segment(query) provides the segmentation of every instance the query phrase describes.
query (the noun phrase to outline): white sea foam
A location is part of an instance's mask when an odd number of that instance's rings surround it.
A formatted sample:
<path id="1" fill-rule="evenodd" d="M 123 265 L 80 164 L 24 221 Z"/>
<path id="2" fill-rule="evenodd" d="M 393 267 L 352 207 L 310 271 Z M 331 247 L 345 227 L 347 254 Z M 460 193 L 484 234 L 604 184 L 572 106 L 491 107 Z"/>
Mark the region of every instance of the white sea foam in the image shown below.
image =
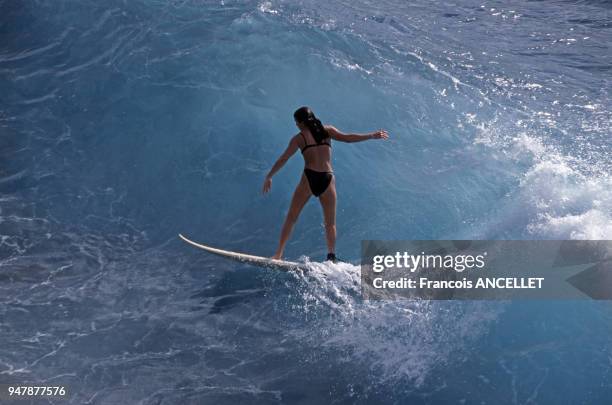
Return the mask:
<path id="1" fill-rule="evenodd" d="M 525 236 L 548 239 L 612 239 L 612 179 L 606 171 L 584 160 L 559 152 L 555 147 L 546 144 L 537 136 L 523 131 L 514 136 L 504 135 L 489 126 L 480 126 L 480 133 L 475 142 L 502 151 L 495 159 L 504 159 L 526 168 L 517 172 L 518 188 L 508 196 L 509 200 L 501 215 L 513 219 L 506 222 L 504 218 L 496 218 L 492 223 L 505 223 L 511 226 L 522 226 L 526 232 Z"/>
<path id="2" fill-rule="evenodd" d="M 312 263 L 312 271 L 295 277 L 305 280 L 301 294 L 304 305 L 299 309 L 305 313 L 317 313 L 316 325 L 299 332 L 304 340 L 321 347 L 329 354 L 349 359 L 352 364 L 358 363 L 370 374 L 375 385 L 409 380 L 416 386 L 423 384 L 436 367 L 458 361 L 474 339 L 482 335 L 497 317 L 503 305 L 480 302 L 451 303 L 422 300 L 404 300 L 366 301 L 361 298 L 359 267 L 351 264 L 324 264 Z"/>

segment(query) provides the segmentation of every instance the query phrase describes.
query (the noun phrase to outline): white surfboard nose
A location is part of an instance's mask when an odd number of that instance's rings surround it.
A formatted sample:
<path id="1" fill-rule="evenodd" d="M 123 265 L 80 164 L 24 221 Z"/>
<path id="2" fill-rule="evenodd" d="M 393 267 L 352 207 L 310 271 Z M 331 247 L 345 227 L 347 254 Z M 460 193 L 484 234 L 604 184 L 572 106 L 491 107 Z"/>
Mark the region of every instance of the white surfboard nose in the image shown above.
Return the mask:
<path id="1" fill-rule="evenodd" d="M 219 249 L 199 243 L 193 241 L 179 233 L 178 236 L 183 240 L 191 245 L 204 250 L 210 253 L 233 260 L 262 267 L 273 268 L 283 271 L 296 270 L 305 271 L 309 269 L 306 263 L 294 262 L 274 259 L 258 256 L 236 252 Z"/>

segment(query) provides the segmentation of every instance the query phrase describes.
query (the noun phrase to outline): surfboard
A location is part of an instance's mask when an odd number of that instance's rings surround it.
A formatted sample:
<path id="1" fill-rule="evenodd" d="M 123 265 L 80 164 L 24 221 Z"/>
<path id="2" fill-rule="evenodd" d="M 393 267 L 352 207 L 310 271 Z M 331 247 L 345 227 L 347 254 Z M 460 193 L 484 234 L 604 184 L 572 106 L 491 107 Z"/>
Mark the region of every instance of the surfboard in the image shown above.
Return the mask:
<path id="1" fill-rule="evenodd" d="M 282 260 L 279 260 L 242 253 L 224 250 L 216 248 L 195 242 L 189 239 L 180 233 L 178 236 L 184 241 L 191 245 L 204 250 L 210 253 L 236 261 L 262 267 L 271 268 L 283 271 L 298 270 L 303 271 L 307 271 L 308 267 L 306 263 L 295 262 Z"/>

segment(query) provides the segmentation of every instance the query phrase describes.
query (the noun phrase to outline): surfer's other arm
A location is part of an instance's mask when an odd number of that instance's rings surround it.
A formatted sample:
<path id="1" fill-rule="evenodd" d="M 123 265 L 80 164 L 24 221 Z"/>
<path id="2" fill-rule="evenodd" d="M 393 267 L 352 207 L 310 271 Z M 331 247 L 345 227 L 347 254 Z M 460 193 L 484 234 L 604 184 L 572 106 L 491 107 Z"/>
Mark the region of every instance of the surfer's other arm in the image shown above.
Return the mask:
<path id="1" fill-rule="evenodd" d="M 299 145 L 297 140 L 297 136 L 294 136 L 289 143 L 286 149 L 277 160 L 265 178 L 262 190 L 264 194 L 268 192 L 271 188 L 272 182 L 272 178 L 285 164 L 294 153 L 299 149 Z"/>
<path id="2" fill-rule="evenodd" d="M 359 142 L 371 139 L 388 139 L 389 137 L 387 131 L 382 129 L 371 133 L 363 134 L 345 134 L 341 132 L 333 126 L 327 126 L 325 127 L 331 138 L 337 141 L 350 143 Z"/>

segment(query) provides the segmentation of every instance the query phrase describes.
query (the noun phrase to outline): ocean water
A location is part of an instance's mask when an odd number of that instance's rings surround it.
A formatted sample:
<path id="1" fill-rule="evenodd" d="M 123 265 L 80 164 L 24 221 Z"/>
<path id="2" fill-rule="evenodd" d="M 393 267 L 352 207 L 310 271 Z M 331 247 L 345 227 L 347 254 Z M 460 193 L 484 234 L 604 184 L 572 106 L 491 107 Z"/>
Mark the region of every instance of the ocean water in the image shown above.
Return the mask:
<path id="1" fill-rule="evenodd" d="M 609 91 L 612 77 L 612 4 L 608 1 L 252 1 L 90 0 L 0 1 L 0 383 L 67 385 L 70 404 L 284 404 L 288 403 L 471 404 L 603 404 L 612 402 L 612 304 L 588 301 L 496 302 L 368 302 L 360 299 L 359 266 L 314 264 L 310 275 L 288 274 L 227 262 L 187 246 L 176 237 L 179 232 L 213 246 L 271 256 L 303 162 L 297 154 L 275 178 L 270 196 L 259 193 L 264 176 L 296 130 L 291 113 L 301 105 L 310 105 L 321 119 L 348 133 L 387 128 L 390 141 L 333 145 L 338 194 L 338 255 L 357 263 L 361 239 L 612 239 L 612 111 Z M 289 259 L 318 261 L 326 254 L 320 206 L 312 200 L 303 211 L 285 254 Z"/>

